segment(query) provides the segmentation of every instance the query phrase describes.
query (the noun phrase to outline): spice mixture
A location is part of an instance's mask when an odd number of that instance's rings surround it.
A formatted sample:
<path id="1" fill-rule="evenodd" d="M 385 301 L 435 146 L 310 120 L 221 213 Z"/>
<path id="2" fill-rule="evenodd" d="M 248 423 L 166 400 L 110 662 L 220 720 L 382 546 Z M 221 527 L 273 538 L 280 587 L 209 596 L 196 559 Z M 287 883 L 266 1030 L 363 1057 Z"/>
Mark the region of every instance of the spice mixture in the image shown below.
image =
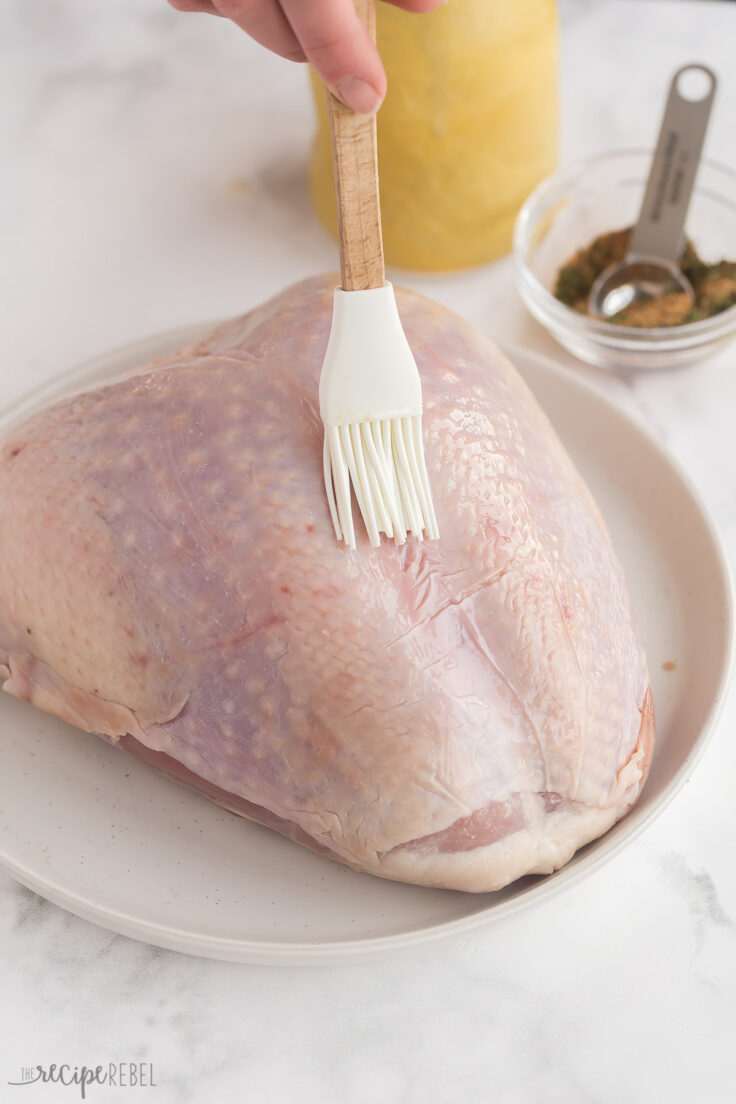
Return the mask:
<path id="1" fill-rule="evenodd" d="M 679 263 L 680 269 L 690 282 L 695 293 L 695 304 L 691 303 L 689 297 L 682 292 L 673 291 L 655 299 L 634 302 L 608 320 L 619 325 L 652 328 L 680 325 L 702 320 L 736 305 L 736 262 L 722 260 L 714 264 L 708 264 L 699 257 L 692 243 L 688 240 Z M 554 291 L 555 297 L 568 306 L 584 314 L 588 314 L 588 295 L 597 276 L 610 265 L 625 260 L 632 228 L 628 228 L 601 235 L 586 248 L 573 255 L 559 271 Z"/>

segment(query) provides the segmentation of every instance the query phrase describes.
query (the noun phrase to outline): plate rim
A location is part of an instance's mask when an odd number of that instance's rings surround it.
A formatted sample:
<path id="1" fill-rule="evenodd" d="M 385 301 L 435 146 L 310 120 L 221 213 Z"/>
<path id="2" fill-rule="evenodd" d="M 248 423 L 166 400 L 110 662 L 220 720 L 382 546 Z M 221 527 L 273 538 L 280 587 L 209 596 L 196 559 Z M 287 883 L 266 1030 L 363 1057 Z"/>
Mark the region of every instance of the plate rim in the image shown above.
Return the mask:
<path id="1" fill-rule="evenodd" d="M 468 916 L 437 922 L 418 929 L 375 937 L 320 941 L 267 941 L 210 935 L 148 920 L 74 892 L 50 878 L 41 878 L 11 857 L 0 842 L 0 868 L 30 890 L 87 921 L 130 938 L 181 953 L 218 960 L 263 965 L 321 965 L 372 958 L 471 931 L 504 920 L 530 906 L 529 895 L 524 892 L 494 907 L 480 909 Z M 621 827 L 614 835 L 600 837 L 595 851 L 585 861 L 566 865 L 552 875 L 541 876 L 534 890 L 534 902 L 542 903 L 593 873 L 645 831 L 684 787 L 711 741 L 726 702 L 736 654 L 734 631 L 734 581 L 722 538 L 695 483 L 676 456 L 651 430 L 638 411 L 630 411 L 590 381 L 537 351 L 506 343 L 498 347 L 511 362 L 530 360 L 548 375 L 557 378 L 632 427 L 655 453 L 661 456 L 688 495 L 703 524 L 720 571 L 720 583 L 725 595 L 724 622 L 725 646 L 713 698 L 691 752 L 680 765 L 673 778 L 644 813 L 629 821 L 627 817 L 618 822 Z M 99 369 L 105 361 L 133 356 L 136 350 L 171 342 L 171 353 L 221 323 L 221 319 L 159 331 L 99 354 L 39 384 L 3 408 L 9 426 L 42 396 L 52 401 L 64 395 L 64 379 L 73 374 L 76 380 Z M 528 387 L 523 369 L 516 368 Z"/>

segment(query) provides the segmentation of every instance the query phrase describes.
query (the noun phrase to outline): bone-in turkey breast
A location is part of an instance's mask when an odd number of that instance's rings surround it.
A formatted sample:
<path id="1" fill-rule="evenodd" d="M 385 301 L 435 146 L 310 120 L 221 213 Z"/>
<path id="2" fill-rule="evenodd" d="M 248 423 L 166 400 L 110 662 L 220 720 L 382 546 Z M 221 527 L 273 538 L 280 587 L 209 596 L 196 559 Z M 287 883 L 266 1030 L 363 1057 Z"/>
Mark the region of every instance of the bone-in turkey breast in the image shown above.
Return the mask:
<path id="1" fill-rule="evenodd" d="M 626 813 L 641 792 L 650 762 L 654 728 L 651 695 L 625 580 L 598 510 L 543 413 L 511 365 L 486 338 L 450 312 L 416 294 L 398 290 L 399 309 L 423 378 L 426 453 L 442 539 L 371 548 L 363 535 L 353 553 L 335 541 L 322 482 L 322 428 L 316 404 L 318 378 L 329 331 L 334 277 L 306 280 L 142 374 L 59 403 L 14 428 L 0 444 L 0 670 L 5 690 L 127 748 L 230 808 L 358 869 L 403 881 L 474 891 L 494 890 L 525 874 L 552 872 Z"/>

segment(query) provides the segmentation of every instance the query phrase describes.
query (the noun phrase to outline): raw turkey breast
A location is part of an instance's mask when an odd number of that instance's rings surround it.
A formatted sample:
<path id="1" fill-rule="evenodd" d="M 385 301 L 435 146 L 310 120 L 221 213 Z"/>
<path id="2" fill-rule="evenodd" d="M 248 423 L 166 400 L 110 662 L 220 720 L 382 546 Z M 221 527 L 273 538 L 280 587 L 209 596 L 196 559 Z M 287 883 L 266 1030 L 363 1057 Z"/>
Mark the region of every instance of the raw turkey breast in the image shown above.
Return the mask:
<path id="1" fill-rule="evenodd" d="M 527 873 L 550 873 L 626 813 L 641 792 L 650 763 L 654 728 L 651 693 L 624 578 L 597 508 L 542 412 L 508 361 L 484 337 L 447 310 L 413 293 L 398 291 L 399 309 L 423 377 L 426 452 L 442 539 L 371 548 L 364 534 L 354 553 L 335 541 L 322 482 L 322 428 L 316 404 L 319 373 L 329 330 L 334 279 L 314 277 L 140 374 L 57 404 L 15 427 L 0 444 L 0 672 L 5 690 L 129 750 L 231 809 L 360 870 L 398 880 L 471 891 L 492 891 Z"/>

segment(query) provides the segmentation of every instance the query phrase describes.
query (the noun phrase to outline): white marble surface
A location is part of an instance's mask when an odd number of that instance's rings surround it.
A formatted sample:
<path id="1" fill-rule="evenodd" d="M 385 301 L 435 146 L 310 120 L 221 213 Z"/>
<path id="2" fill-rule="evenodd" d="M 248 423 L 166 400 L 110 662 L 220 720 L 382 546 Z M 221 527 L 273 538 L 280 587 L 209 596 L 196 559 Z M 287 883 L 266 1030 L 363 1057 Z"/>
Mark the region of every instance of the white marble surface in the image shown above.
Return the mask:
<path id="1" fill-rule="evenodd" d="M 6 1088 L 22 1064 L 152 1060 L 158 1087 L 144 1091 L 160 1104 L 206 1100 L 284 1102 L 573 1104 L 726 1103 L 736 1099 L 733 1046 L 736 1029 L 736 820 L 732 796 L 736 770 L 736 701 L 732 694 L 707 755 L 685 790 L 645 835 L 595 874 L 560 897 L 486 930 L 365 965 L 301 969 L 235 966 L 158 950 L 81 922 L 0 874 L 0 1100 L 43 1101 L 79 1099 L 74 1088 Z M 307 210 L 303 175 L 311 122 L 304 71 L 263 53 L 221 20 L 175 14 L 160 0 L 100 4 L 94 0 L 4 0 L 0 10 L 0 207 L 3 403 L 66 366 L 148 332 L 243 310 L 290 280 L 334 265 L 334 250 Z M 563 159 L 610 147 L 650 142 L 669 71 L 695 57 L 716 67 L 723 83 L 708 145 L 711 155 L 734 162 L 736 4 L 687 0 L 563 0 Z M 623 403 L 644 416 L 691 472 L 724 534 L 732 565 L 736 565 L 736 474 L 732 428 L 736 412 L 736 348 L 706 363 L 675 374 L 624 380 L 581 369 Z M 469 316 L 504 343 L 521 343 L 572 364 L 518 304 L 508 259 L 491 268 L 449 278 L 400 277 Z M 145 1090 L 92 1089 L 89 1100 L 128 1100 Z"/>

